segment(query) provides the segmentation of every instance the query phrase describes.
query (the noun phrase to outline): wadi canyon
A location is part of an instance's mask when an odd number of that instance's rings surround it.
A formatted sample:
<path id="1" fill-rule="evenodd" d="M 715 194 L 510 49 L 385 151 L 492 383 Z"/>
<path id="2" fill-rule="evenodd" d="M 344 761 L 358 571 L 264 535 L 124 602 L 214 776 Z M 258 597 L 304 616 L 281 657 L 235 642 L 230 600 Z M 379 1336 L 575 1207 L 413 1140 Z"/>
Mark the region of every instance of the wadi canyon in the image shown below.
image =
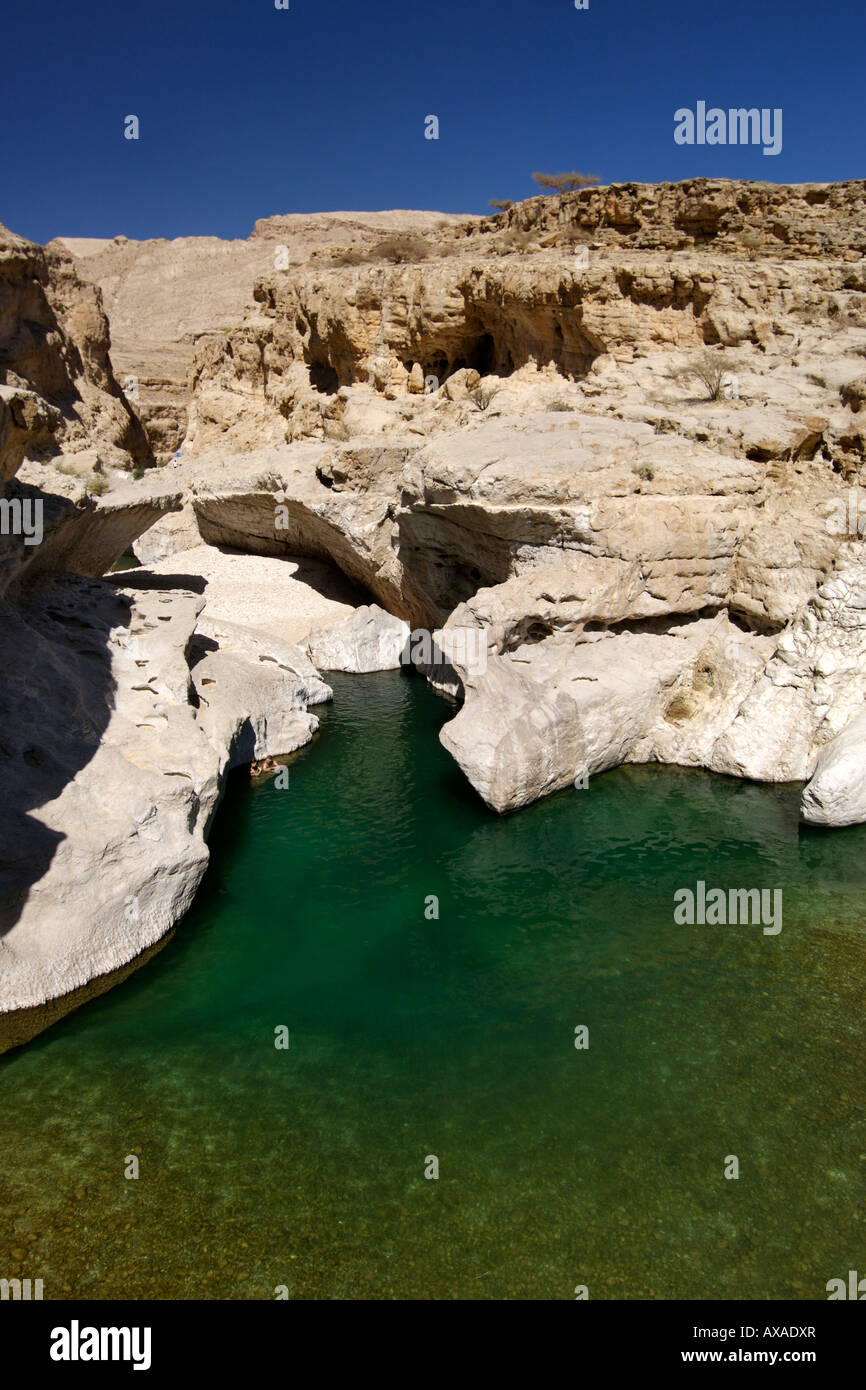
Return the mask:
<path id="1" fill-rule="evenodd" d="M 440 632 L 440 653 L 418 669 L 455 707 L 441 740 L 492 813 L 508 813 L 625 763 L 666 763 L 759 782 L 800 784 L 803 822 L 837 828 L 866 821 L 866 224 L 866 182 L 788 186 L 696 178 L 680 184 L 610 186 L 527 200 L 488 218 L 401 211 L 264 218 L 245 242 L 202 236 L 162 242 L 57 240 L 42 248 L 0 228 L 0 458 L 7 496 L 0 550 L 4 799 L 0 971 L 0 1049 L 21 1042 L 161 942 L 188 909 L 207 865 L 207 839 L 229 769 L 268 756 L 286 758 L 314 738 L 329 674 L 399 667 L 412 631 Z M 25 501 L 41 504 L 44 535 L 32 545 L 8 523 Z M 481 632 L 485 660 L 466 664 L 448 633 Z"/>

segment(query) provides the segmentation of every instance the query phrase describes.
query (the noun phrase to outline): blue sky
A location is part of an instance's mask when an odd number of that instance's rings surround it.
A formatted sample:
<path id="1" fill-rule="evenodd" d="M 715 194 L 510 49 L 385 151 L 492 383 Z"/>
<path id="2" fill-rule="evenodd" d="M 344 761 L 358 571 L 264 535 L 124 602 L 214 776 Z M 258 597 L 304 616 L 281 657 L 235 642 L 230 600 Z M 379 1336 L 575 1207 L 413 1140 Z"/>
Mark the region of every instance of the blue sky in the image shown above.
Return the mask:
<path id="1" fill-rule="evenodd" d="M 598 174 L 603 182 L 664 180 L 706 175 L 788 182 L 863 178 L 866 123 L 862 5 L 851 0 L 661 0 L 591 0 L 587 11 L 576 11 L 573 0 L 290 0 L 289 10 L 276 10 L 273 0 L 42 1 L 38 6 L 14 6 L 4 18 L 3 149 L 0 222 L 41 243 L 56 235 L 153 237 L 198 234 L 247 236 L 256 218 L 283 212 L 404 207 L 459 212 L 484 212 L 491 197 L 519 199 L 534 193 L 533 170 L 577 169 Z M 674 111 L 700 101 L 719 106 L 783 108 L 783 148 L 778 156 L 764 156 L 759 146 L 678 146 L 673 141 Z M 434 113 L 440 120 L 440 140 L 424 140 L 424 119 Z M 124 140 L 124 116 L 140 119 L 140 140 Z"/>

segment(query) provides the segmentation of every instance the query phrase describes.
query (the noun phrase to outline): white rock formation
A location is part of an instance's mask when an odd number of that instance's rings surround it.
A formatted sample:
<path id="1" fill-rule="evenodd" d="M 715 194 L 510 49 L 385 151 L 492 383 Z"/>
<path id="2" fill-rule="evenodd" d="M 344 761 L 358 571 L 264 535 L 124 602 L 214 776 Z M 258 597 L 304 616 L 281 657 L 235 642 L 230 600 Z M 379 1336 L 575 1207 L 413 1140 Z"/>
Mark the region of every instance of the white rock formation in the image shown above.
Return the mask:
<path id="1" fill-rule="evenodd" d="M 409 624 L 392 616 L 377 605 L 361 606 L 348 618 L 330 627 L 313 632 L 307 640 L 307 650 L 312 661 L 319 670 L 365 673 L 395 669 L 407 662 L 407 647 L 410 631 Z"/>
<path id="2" fill-rule="evenodd" d="M 170 931 L 189 906 L 208 862 L 206 838 L 228 767 L 268 755 L 288 754 L 310 740 L 319 722 L 306 708 L 331 696 L 301 651 L 239 627 L 217 628 L 211 637 L 194 636 L 204 599 L 184 589 L 143 589 L 124 584 L 66 578 L 53 581 L 21 608 L 4 613 L 0 662 L 17 673 L 3 716 L 7 776 L 4 839 L 15 851 L 6 866 L 0 961 L 0 1011 L 31 1007 L 70 991 L 130 961 Z"/>
<path id="3" fill-rule="evenodd" d="M 841 827 L 866 821 L 866 713 L 861 713 L 852 719 L 846 727 L 819 754 L 813 775 L 804 790 L 801 800 L 801 817 L 805 822 L 820 825 Z"/>

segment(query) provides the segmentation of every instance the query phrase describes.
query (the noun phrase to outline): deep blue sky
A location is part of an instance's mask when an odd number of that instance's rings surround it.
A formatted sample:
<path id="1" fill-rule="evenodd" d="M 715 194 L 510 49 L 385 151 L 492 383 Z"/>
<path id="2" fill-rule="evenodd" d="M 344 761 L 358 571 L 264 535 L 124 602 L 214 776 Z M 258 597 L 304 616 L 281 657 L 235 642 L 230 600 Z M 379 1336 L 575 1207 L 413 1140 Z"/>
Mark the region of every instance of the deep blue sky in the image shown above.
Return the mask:
<path id="1" fill-rule="evenodd" d="M 786 182 L 864 177 L 866 131 L 862 0 L 593 0 L 579 13 L 571 0 L 292 0 L 288 11 L 276 10 L 272 0 L 43 0 L 10 8 L 3 19 L 3 126 L 0 222 L 41 243 L 56 235 L 153 237 L 195 234 L 247 236 L 256 218 L 281 212 L 398 207 L 483 212 L 490 197 L 524 198 L 534 192 L 533 170 L 578 169 L 599 174 L 603 182 L 676 179 L 702 174 Z M 778 157 L 763 156 L 759 146 L 681 147 L 673 143 L 674 110 L 701 100 L 716 106 L 782 107 L 784 144 Z M 140 141 L 123 139 L 123 118 L 132 113 L 141 119 Z M 424 117 L 440 118 L 439 142 L 424 140 Z"/>

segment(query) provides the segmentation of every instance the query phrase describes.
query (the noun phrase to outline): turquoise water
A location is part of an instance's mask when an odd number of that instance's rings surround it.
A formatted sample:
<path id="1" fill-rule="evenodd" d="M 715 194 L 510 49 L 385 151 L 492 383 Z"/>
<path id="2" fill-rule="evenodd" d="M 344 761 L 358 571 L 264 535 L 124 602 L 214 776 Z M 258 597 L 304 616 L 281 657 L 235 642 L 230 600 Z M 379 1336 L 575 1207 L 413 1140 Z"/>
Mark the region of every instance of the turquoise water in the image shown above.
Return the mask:
<path id="1" fill-rule="evenodd" d="M 195 907 L 169 945 L 133 977 L 0 1062 L 0 1276 L 43 1277 L 46 1297 L 272 1298 L 279 1284 L 294 1298 L 572 1298 L 579 1283 L 595 1298 L 826 1298 L 826 1280 L 865 1268 L 866 1139 L 862 1018 L 866 964 L 866 828 L 826 834 L 797 828 L 797 789 L 760 787 L 673 768 L 622 768 L 511 817 L 497 818 L 480 804 L 436 738 L 453 707 L 404 672 L 335 678 L 318 737 L 292 761 L 288 790 L 234 776 L 214 830 L 212 866 Z M 710 886 L 783 888 L 783 931 L 766 937 L 759 926 L 675 926 L 672 893 L 701 879 Z M 139 1157 L 139 1180 L 123 1178 L 128 1154 Z M 725 1180 L 726 1156 L 738 1156 L 740 1178 Z M 589 1049 L 573 1046 L 578 1025 L 589 1027 Z M 425 1178 L 428 1155 L 439 1157 L 439 1180 Z M 289 1028 L 289 1049 L 274 1048 L 278 1027 Z M 439 898 L 439 919 L 424 914 L 431 894 Z"/>

